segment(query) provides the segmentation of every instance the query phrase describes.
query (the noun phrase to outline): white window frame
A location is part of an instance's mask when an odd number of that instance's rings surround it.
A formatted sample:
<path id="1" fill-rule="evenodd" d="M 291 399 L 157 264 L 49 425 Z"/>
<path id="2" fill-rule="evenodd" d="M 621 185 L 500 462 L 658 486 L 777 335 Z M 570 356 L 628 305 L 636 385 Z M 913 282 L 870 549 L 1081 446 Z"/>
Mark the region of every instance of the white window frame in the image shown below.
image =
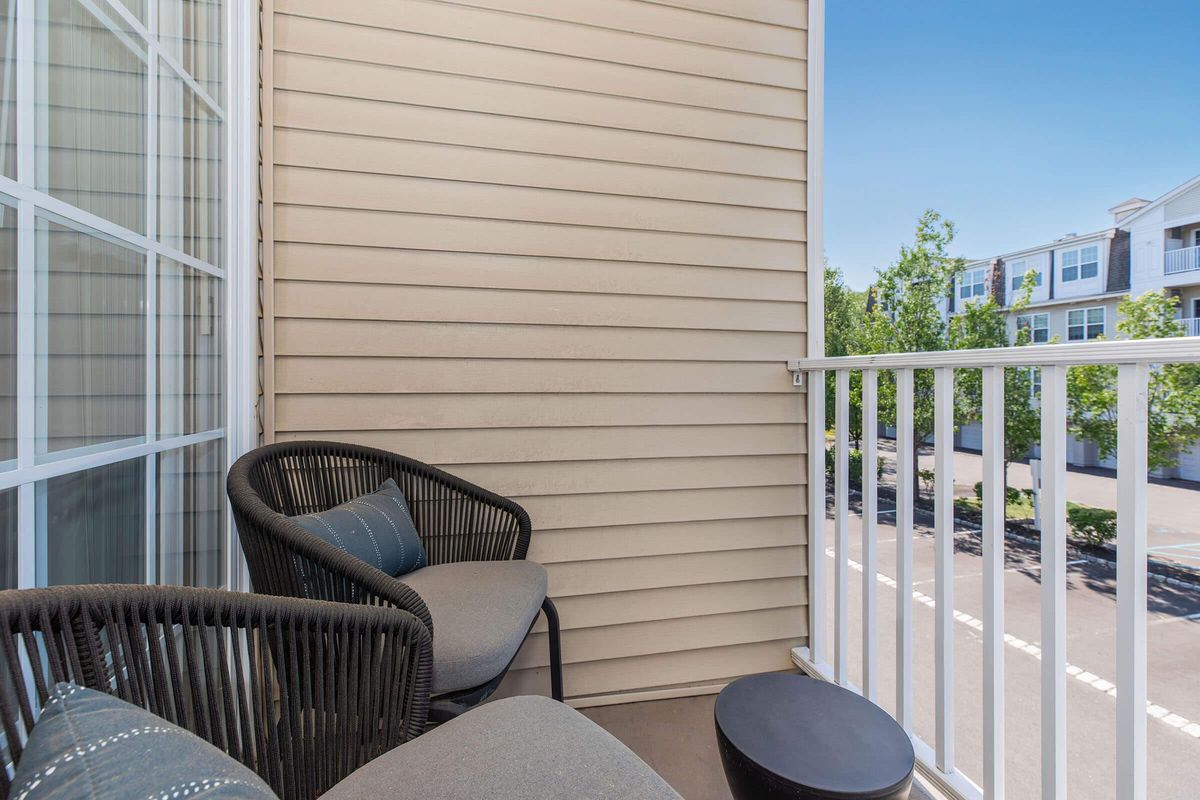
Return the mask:
<path id="1" fill-rule="evenodd" d="M 16 0 L 14 42 L 17 180 L 0 175 L 0 191 L 17 201 L 17 297 L 19 310 L 17 325 L 17 459 L 0 465 L 0 490 L 17 490 L 17 587 L 26 588 L 38 585 L 36 484 L 48 479 L 136 458 L 145 458 L 145 582 L 157 580 L 156 527 L 156 454 L 224 438 L 226 467 L 257 442 L 254 412 L 256 358 L 255 289 L 257 278 L 257 69 L 258 57 L 256 4 L 225 0 L 223 55 L 227 95 L 224 109 L 148 33 L 157 29 L 158 2 L 148 2 L 145 25 L 117 0 L 76 0 L 86 9 L 110 18 L 104 21 L 117 36 L 139 36 L 146 49 L 147 203 L 148 227 L 144 235 L 67 203 L 36 188 L 36 1 Z M 145 435 L 122 445 L 75 449 L 50 459 L 35 459 L 36 369 L 35 340 L 36 220 L 41 216 L 77 229 L 90 229 L 146 253 L 147 369 Z M 223 294 L 225 349 L 225 427 L 162 439 L 157 439 L 156 353 L 158 259 L 160 255 L 220 280 Z M 224 240 L 219 268 L 158 241 L 154 224 L 157 214 L 158 68 L 161 59 L 224 124 Z M 236 590 L 249 588 L 248 576 L 236 542 L 232 516 L 225 503 L 225 585 Z"/>
<path id="2" fill-rule="evenodd" d="M 1032 269 L 1035 273 L 1033 286 L 1036 288 L 1042 286 L 1043 281 L 1042 274 L 1042 270 L 1038 267 L 1030 266 L 1029 260 L 1022 260 L 1011 263 L 1009 266 L 1010 288 L 1013 293 L 1022 290 L 1025 275 Z"/>
<path id="3" fill-rule="evenodd" d="M 978 297 L 986 296 L 987 267 L 982 267 L 965 271 L 958 279 L 957 295 L 959 300 L 970 301 Z"/>
<path id="4" fill-rule="evenodd" d="M 1021 330 L 1023 325 L 1027 327 L 1031 332 L 1031 344 L 1043 344 L 1049 342 L 1049 326 L 1048 321 L 1049 315 L 1045 312 L 1037 312 L 1033 313 L 1019 315 L 1016 320 L 1017 332 Z M 1044 331 L 1046 335 L 1045 341 L 1040 342 L 1036 340 L 1036 335 L 1038 331 Z"/>
<path id="5" fill-rule="evenodd" d="M 1107 309 L 1103 306 L 1093 306 L 1085 308 L 1067 310 L 1067 336 L 1068 342 L 1084 342 L 1097 338 L 1091 335 L 1091 329 L 1098 325 L 1100 329 L 1097 335 L 1102 336 L 1106 334 L 1107 318 Z M 1101 319 L 1099 323 L 1090 322 L 1088 318 L 1091 311 L 1100 311 Z M 1074 338 L 1070 335 L 1072 327 L 1083 329 L 1083 338 Z M 1083 314 L 1083 322 L 1079 324 L 1072 324 L 1071 319 L 1072 314 Z"/>
<path id="6" fill-rule="evenodd" d="M 1094 279 L 1100 276 L 1100 263 L 1103 256 L 1099 243 L 1095 244 L 1085 245 L 1060 252 L 1060 266 L 1061 279 L 1063 283 Z M 1097 252 L 1094 260 L 1084 260 L 1084 251 L 1093 249 Z M 1084 266 L 1095 264 L 1095 272 L 1090 275 L 1084 275 Z M 1071 265 L 1064 264 L 1068 255 L 1073 255 L 1076 263 Z M 1074 269 L 1074 277 L 1068 277 L 1067 269 Z"/>

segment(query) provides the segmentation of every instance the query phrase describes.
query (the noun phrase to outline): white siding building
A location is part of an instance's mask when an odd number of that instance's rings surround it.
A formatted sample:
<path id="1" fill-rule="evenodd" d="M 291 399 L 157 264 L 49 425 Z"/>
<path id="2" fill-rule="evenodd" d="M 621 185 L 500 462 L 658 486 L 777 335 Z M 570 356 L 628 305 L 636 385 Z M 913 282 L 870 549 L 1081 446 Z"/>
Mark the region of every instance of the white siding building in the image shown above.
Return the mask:
<path id="1" fill-rule="evenodd" d="M 1085 235 L 1071 234 L 1049 243 L 970 262 L 956 283 L 949 303 L 951 314 L 975 298 L 991 295 L 1001 306 L 1010 307 L 1023 289 L 1024 277 L 1031 272 L 1034 285 L 1027 307 L 1008 314 L 1010 335 L 1015 339 L 1018 326 L 1031 328 L 1034 343 L 1087 341 L 1098 337 L 1117 338 L 1117 307 L 1124 298 L 1162 289 L 1180 297 L 1180 319 L 1189 335 L 1200 336 L 1200 175 L 1153 201 L 1133 197 L 1108 210 L 1113 216 L 1114 227 Z M 1084 466 L 1115 466 L 1111 460 L 1100 461 L 1092 444 L 1072 440 L 1067 452 L 1071 463 Z M 1200 480 L 1200 446 L 1182 456 L 1178 467 L 1163 476 Z M 959 433 L 959 446 L 978 449 L 980 440 L 979 426 L 967 425 Z"/>

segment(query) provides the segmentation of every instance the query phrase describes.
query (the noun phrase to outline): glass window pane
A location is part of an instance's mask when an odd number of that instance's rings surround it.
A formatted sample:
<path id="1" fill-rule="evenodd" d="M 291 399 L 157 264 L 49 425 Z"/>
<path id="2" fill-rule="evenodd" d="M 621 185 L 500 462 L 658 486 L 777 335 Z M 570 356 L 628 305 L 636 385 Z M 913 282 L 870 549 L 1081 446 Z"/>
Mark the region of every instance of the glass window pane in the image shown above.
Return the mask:
<path id="1" fill-rule="evenodd" d="M 16 459 L 16 384 L 17 364 L 16 360 L 17 314 L 16 209 L 9 205 L 0 195 L 0 471 L 6 468 L 2 462 Z"/>
<path id="2" fill-rule="evenodd" d="M 222 40 L 223 0 L 162 0 L 159 5 L 159 39 L 164 52 L 168 53 L 218 104 L 223 104 L 223 73 Z"/>
<path id="3" fill-rule="evenodd" d="M 1105 315 L 1105 310 L 1102 308 L 1093 308 L 1087 310 L 1087 315 L 1089 323 L 1103 323 Z"/>
<path id="4" fill-rule="evenodd" d="M 16 180 L 16 105 L 15 44 L 16 23 L 15 18 L 17 4 L 16 0 L 0 0 L 0 174 Z"/>
<path id="5" fill-rule="evenodd" d="M 38 39 L 45 44 L 37 59 L 37 170 L 38 188 L 64 201 L 136 232 L 146 231 L 146 111 L 147 69 L 141 55 L 130 48 L 140 46 L 137 34 L 117 34 L 75 0 L 39 0 Z"/>
<path id="6" fill-rule="evenodd" d="M 162 242 L 210 264 L 219 265 L 223 226 L 222 205 L 222 130 L 220 120 L 170 68 L 163 64 L 160 72 L 159 131 L 159 237 Z"/>
<path id="7" fill-rule="evenodd" d="M 49 585 L 85 583 L 137 583 L 145 581 L 145 458 L 137 458 L 45 480 L 36 485 L 39 581 Z"/>
<path id="8" fill-rule="evenodd" d="M 39 457 L 73 448 L 144 439 L 146 398 L 145 327 L 145 255 L 104 239 L 40 218 L 37 233 L 37 337 L 38 402 L 37 453 Z"/>
<path id="9" fill-rule="evenodd" d="M 163 453 L 157 455 L 158 575 L 160 583 L 219 588 L 225 583 L 224 444 L 221 439 Z"/>
<path id="10" fill-rule="evenodd" d="M 221 282 L 212 276 L 165 258 L 160 258 L 158 278 L 158 427 L 160 436 L 175 436 L 222 428 L 224 371 L 222 367 L 223 337 Z"/>
<path id="11" fill-rule="evenodd" d="M 1071 266 L 1079 264 L 1078 251 L 1067 251 L 1062 254 L 1062 264 L 1065 266 Z"/>
<path id="12" fill-rule="evenodd" d="M 0 589 L 16 588 L 18 579 L 18 555 L 17 551 L 18 531 L 18 488 L 11 488 L 0 492 Z"/>

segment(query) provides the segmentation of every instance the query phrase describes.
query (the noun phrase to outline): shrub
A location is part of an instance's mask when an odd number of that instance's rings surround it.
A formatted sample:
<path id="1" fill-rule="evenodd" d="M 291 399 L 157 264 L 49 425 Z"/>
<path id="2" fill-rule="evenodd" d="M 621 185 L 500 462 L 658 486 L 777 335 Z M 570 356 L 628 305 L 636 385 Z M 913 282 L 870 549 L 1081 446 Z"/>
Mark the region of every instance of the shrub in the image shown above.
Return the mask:
<path id="1" fill-rule="evenodd" d="M 1072 505 L 1067 508 L 1067 517 L 1068 523 L 1074 536 L 1089 545 L 1100 546 L 1116 538 L 1116 512 L 1112 510 L 1085 506 Z"/>
<path id="2" fill-rule="evenodd" d="M 979 481 L 974 484 L 974 495 L 976 499 L 982 502 L 983 496 L 983 481 Z"/>
<path id="3" fill-rule="evenodd" d="M 935 474 L 933 470 L 920 469 L 917 473 L 922 489 L 925 494 L 932 494 L 935 483 Z"/>
<path id="4" fill-rule="evenodd" d="M 851 449 L 848 453 L 850 486 L 856 489 L 861 488 L 863 457 L 861 450 Z M 830 445 L 825 452 L 825 467 L 827 479 L 832 480 L 834 476 L 836 452 L 836 447 Z M 877 478 L 882 476 L 884 460 L 880 456 L 877 460 Z"/>

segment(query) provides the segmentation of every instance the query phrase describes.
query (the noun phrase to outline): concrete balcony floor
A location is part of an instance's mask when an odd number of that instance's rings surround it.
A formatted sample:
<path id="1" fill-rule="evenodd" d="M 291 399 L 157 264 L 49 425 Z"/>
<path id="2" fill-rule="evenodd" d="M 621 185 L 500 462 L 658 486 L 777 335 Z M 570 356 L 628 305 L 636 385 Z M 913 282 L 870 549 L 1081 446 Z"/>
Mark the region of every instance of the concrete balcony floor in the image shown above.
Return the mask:
<path id="1" fill-rule="evenodd" d="M 731 796 L 727 787 L 717 747 L 713 722 L 714 695 L 588 708 L 582 712 L 621 741 L 652 767 L 687 800 L 730 800 Z M 932 800 L 936 797 L 915 783 L 909 800 Z"/>

